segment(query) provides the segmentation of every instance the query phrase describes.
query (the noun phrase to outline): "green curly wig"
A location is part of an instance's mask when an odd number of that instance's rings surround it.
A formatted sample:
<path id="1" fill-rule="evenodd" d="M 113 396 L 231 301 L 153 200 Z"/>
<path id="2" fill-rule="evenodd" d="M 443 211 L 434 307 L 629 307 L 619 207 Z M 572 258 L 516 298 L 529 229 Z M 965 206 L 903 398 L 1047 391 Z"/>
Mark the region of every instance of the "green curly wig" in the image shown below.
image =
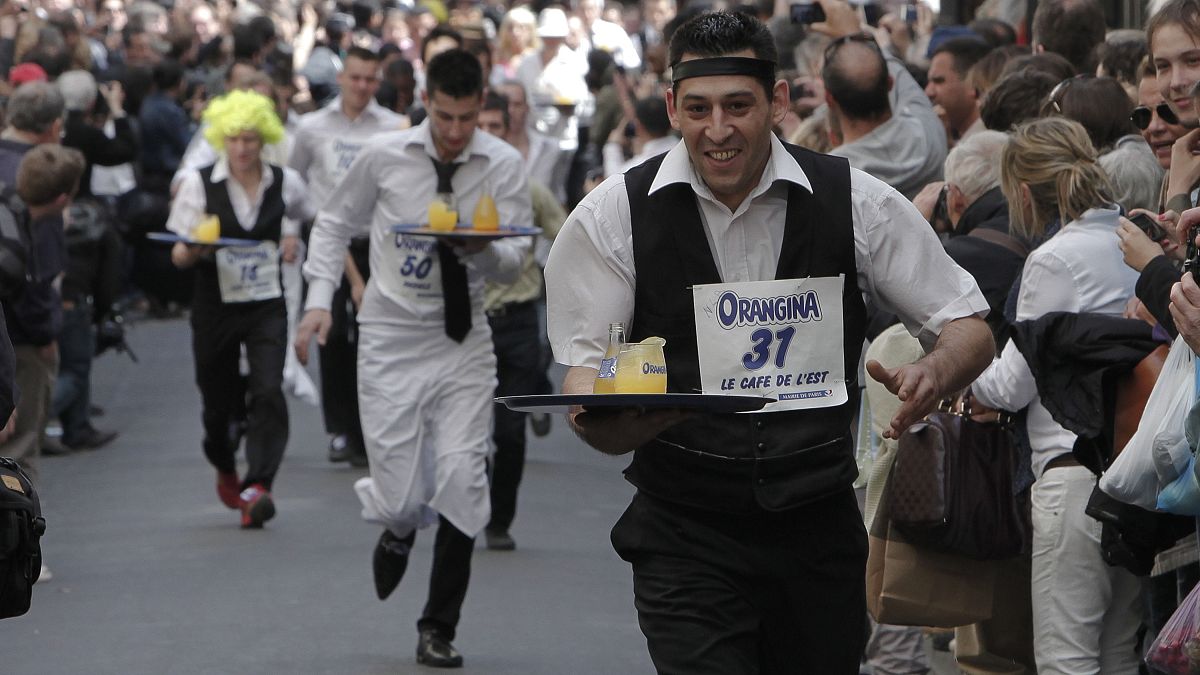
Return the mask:
<path id="1" fill-rule="evenodd" d="M 245 131 L 253 131 L 259 134 L 264 144 L 273 144 L 279 142 L 284 137 L 284 129 L 271 100 L 258 92 L 238 90 L 230 92 L 211 101 L 203 114 L 203 119 L 207 124 L 204 134 L 206 139 L 217 151 L 224 150 L 225 138 L 237 135 Z"/>

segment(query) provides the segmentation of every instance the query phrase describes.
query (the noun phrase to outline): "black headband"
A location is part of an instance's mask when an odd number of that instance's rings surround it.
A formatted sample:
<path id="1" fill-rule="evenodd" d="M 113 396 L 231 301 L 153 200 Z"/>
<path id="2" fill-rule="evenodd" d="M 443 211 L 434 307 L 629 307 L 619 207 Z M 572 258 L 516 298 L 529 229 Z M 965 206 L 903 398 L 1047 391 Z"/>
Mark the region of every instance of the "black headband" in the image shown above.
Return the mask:
<path id="1" fill-rule="evenodd" d="M 684 79 L 696 77 L 726 75 L 747 75 L 755 78 L 774 81 L 776 74 L 776 62 L 756 58 L 740 57 L 712 57 L 683 61 L 672 66 L 672 79 L 675 84 Z"/>

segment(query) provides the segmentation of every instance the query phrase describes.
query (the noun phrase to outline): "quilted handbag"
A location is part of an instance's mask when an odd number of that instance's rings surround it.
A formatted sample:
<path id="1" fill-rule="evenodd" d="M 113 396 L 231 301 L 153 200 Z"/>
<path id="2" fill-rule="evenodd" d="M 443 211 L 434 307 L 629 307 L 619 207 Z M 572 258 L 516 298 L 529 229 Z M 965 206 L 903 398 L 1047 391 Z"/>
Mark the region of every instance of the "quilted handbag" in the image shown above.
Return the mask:
<path id="1" fill-rule="evenodd" d="M 980 559 L 1001 560 L 1019 555 L 1024 548 L 1028 530 L 1017 497 L 1013 490 L 1016 454 L 1010 431 L 1011 418 L 1004 413 L 993 413 L 986 422 L 972 415 L 969 393 L 957 403 L 944 402 L 940 410 L 913 425 L 900 436 L 897 453 L 889 479 L 889 510 L 894 527 L 912 544 L 935 550 Z"/>

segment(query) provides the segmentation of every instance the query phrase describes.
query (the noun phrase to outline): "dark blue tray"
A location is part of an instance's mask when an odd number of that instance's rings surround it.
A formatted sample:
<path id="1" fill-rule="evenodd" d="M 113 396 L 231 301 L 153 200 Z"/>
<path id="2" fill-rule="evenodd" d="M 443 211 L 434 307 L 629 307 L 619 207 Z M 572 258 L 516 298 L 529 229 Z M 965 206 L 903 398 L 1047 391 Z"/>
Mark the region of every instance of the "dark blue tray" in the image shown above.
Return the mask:
<path id="1" fill-rule="evenodd" d="M 522 412 L 567 412 L 573 406 L 581 406 L 585 409 L 636 408 L 648 409 L 663 408 L 684 409 L 716 413 L 749 412 L 759 410 L 777 399 L 766 397 L 754 396 L 687 393 L 668 393 L 664 394 L 564 394 L 496 397 L 495 401 L 505 405 L 512 410 Z"/>
<path id="2" fill-rule="evenodd" d="M 259 245 L 262 241 L 250 239 L 228 238 L 219 238 L 214 242 L 201 242 L 172 233 L 158 232 L 151 232 L 146 235 L 149 240 L 168 243 L 173 243 L 182 242 L 187 244 L 222 247 L 251 247 Z"/>
<path id="3" fill-rule="evenodd" d="M 441 231 L 430 229 L 427 225 L 409 224 L 399 224 L 392 227 L 395 232 L 413 235 L 447 238 L 472 238 L 495 239 L 518 236 L 534 236 L 542 234 L 542 229 L 535 227 L 529 227 L 501 225 L 500 229 L 495 231 L 477 230 L 470 226 L 461 224 L 453 231 Z"/>

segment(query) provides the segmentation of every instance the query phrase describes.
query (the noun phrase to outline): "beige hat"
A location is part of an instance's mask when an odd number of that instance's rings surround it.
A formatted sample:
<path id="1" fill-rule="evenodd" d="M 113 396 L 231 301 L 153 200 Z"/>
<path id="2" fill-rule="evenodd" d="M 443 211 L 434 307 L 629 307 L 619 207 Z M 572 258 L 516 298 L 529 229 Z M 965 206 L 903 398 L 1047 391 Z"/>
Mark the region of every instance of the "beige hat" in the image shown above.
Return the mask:
<path id="1" fill-rule="evenodd" d="M 569 33 L 568 19 L 564 11 L 558 8 L 546 8 L 539 13 L 537 31 L 539 38 L 566 38 Z"/>

